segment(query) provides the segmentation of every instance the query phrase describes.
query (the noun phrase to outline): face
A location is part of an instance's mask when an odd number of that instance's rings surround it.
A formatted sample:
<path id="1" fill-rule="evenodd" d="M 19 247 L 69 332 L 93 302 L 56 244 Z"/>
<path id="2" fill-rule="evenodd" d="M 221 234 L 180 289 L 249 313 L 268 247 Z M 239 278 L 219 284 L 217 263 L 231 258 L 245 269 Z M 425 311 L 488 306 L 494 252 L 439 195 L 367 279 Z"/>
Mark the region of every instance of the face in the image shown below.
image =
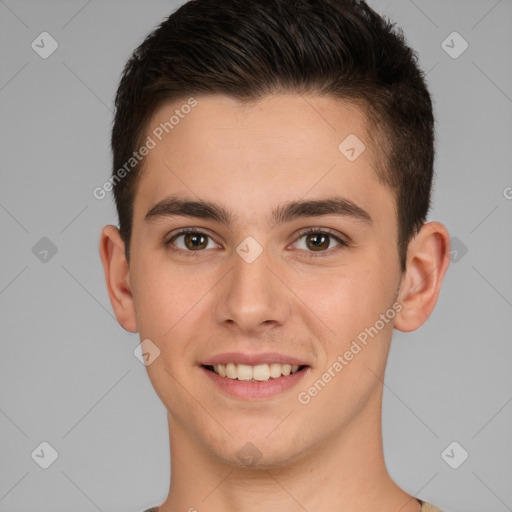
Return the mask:
<path id="1" fill-rule="evenodd" d="M 252 464 L 271 466 L 292 461 L 324 447 L 350 425 L 379 412 L 373 409 L 387 358 L 400 279 L 394 195 L 377 180 L 372 149 L 361 110 L 329 97 L 287 95 L 267 97 L 249 106 L 223 96 L 196 97 L 198 104 L 174 126 L 148 154 L 135 198 L 129 277 L 140 340 L 150 339 L 160 350 L 159 358 L 146 367 L 153 386 L 169 412 L 171 424 L 217 459 L 240 465 L 250 459 Z M 180 104 L 162 106 L 150 123 L 151 128 L 168 121 Z"/>

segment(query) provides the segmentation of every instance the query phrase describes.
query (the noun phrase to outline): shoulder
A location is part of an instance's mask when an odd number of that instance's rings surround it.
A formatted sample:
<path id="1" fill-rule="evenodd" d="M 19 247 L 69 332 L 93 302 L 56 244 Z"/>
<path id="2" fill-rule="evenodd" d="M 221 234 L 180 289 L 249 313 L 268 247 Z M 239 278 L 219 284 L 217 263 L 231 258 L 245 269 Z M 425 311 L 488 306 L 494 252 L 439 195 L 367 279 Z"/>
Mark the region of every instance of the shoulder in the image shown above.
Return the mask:
<path id="1" fill-rule="evenodd" d="M 431 504 L 420 500 L 420 502 L 422 505 L 421 512 L 443 512 L 442 510 Z"/>
<path id="2" fill-rule="evenodd" d="M 442 510 L 429 503 L 419 500 L 422 505 L 421 512 L 443 512 Z M 153 507 L 144 511 L 142 512 L 158 512 L 158 511 L 157 507 Z"/>

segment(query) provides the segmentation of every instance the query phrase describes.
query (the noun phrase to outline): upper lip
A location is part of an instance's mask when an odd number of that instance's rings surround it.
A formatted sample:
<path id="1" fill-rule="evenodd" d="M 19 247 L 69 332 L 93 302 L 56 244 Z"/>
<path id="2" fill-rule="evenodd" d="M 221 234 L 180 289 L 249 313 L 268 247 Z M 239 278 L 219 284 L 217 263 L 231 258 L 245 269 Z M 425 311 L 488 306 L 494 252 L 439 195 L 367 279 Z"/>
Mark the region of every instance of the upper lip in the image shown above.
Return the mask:
<path id="1" fill-rule="evenodd" d="M 287 364 L 302 366 L 309 366 L 307 362 L 288 355 L 273 352 L 257 353 L 226 352 L 224 353 L 218 354 L 200 363 L 204 366 L 212 366 L 218 364 L 226 364 L 228 363 L 243 364 L 254 366 L 261 364 L 270 364 L 272 363 Z"/>

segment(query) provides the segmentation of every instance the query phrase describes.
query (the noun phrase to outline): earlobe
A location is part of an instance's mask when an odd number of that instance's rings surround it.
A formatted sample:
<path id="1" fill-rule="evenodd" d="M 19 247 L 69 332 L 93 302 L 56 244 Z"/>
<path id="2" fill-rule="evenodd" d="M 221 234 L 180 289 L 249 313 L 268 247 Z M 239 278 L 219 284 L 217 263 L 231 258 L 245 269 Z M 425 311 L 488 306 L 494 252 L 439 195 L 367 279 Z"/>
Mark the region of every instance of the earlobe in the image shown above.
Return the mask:
<path id="1" fill-rule="evenodd" d="M 100 236 L 99 251 L 104 270 L 107 289 L 112 306 L 117 319 L 121 326 L 126 330 L 130 332 L 137 332 L 138 330 L 132 290 L 130 282 L 129 266 L 125 254 L 125 244 L 121 237 L 118 229 L 112 225 L 108 225 L 103 228 Z"/>
<path id="2" fill-rule="evenodd" d="M 445 226 L 438 222 L 430 222 L 423 225 L 420 231 L 409 244 L 407 255 L 407 269 L 398 294 L 398 300 L 403 308 L 395 318 L 394 328 L 406 332 L 418 329 L 428 318 L 434 309 L 440 292 L 442 281 L 449 265 L 450 245 L 450 236 Z"/>

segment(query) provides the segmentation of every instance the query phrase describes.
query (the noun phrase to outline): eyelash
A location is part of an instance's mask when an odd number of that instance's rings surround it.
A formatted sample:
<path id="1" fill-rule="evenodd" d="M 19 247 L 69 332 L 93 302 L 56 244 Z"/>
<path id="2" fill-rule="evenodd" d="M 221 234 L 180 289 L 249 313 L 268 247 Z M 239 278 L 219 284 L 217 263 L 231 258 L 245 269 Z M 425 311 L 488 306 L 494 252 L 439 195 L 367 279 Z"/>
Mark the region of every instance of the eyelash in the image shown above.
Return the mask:
<path id="1" fill-rule="evenodd" d="M 297 237 L 294 242 L 295 243 L 305 236 L 312 234 L 324 234 L 328 235 L 336 241 L 340 246 L 315 253 L 315 251 L 306 251 L 305 257 L 322 257 L 336 252 L 341 247 L 348 248 L 351 244 L 336 234 L 336 232 L 327 228 L 318 228 L 314 227 L 301 232 Z M 175 252 L 182 254 L 188 257 L 198 257 L 203 250 L 192 251 L 173 247 L 172 243 L 180 236 L 192 233 L 201 234 L 213 240 L 211 236 L 203 232 L 197 228 L 183 228 L 163 244 Z"/>

